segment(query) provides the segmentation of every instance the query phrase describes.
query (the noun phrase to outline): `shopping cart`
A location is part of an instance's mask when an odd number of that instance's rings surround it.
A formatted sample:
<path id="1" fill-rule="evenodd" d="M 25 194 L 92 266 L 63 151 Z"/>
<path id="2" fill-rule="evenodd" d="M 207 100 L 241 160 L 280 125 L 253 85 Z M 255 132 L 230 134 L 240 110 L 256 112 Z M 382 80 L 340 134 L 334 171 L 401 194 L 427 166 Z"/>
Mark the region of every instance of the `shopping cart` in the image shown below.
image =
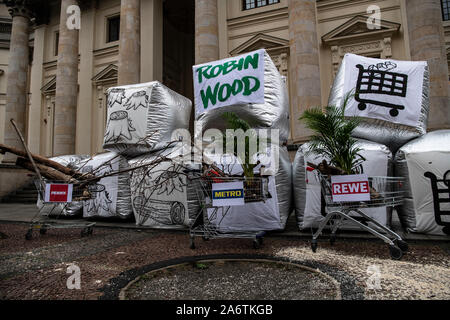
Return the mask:
<path id="1" fill-rule="evenodd" d="M 260 247 L 263 241 L 264 231 L 235 231 L 231 228 L 224 225 L 223 222 L 231 207 L 229 206 L 213 206 L 213 185 L 216 184 L 231 182 L 243 182 L 244 192 L 244 203 L 257 202 L 264 202 L 271 197 L 268 188 L 268 177 L 257 176 L 252 178 L 239 176 L 224 177 L 218 176 L 199 176 L 191 179 L 195 186 L 195 188 L 201 208 L 190 227 L 190 248 L 195 249 L 194 237 L 199 236 L 206 240 L 218 238 L 244 238 L 253 239 L 253 247 L 256 249 Z"/>
<path id="2" fill-rule="evenodd" d="M 359 102 L 358 109 L 361 110 L 365 110 L 368 104 L 372 104 L 392 109 L 389 112 L 392 117 L 396 117 L 399 113 L 398 109 L 402 111 L 405 107 L 401 105 L 392 104 L 387 102 L 369 99 L 365 99 L 360 95 L 369 94 L 376 94 L 393 96 L 406 97 L 407 84 L 408 80 L 408 75 L 393 72 L 370 69 L 366 69 L 360 64 L 356 65 L 359 71 L 355 93 L 355 100 Z"/>
<path id="3" fill-rule="evenodd" d="M 26 240 L 31 240 L 32 238 L 33 230 L 39 230 L 40 235 L 45 235 L 49 229 L 82 228 L 81 235 L 83 237 L 92 234 L 96 222 L 79 222 L 65 223 L 58 219 L 70 203 L 75 202 L 89 200 L 95 198 L 97 193 L 104 190 L 104 186 L 95 183 L 91 184 L 81 183 L 79 182 L 70 184 L 72 191 L 72 198 L 70 202 L 64 201 L 46 201 L 45 186 L 48 184 L 66 186 L 68 182 L 41 180 L 37 179 L 34 182 L 38 192 L 38 196 L 43 200 L 42 205 L 30 222 L 29 228 L 25 236 Z M 42 214 L 46 204 L 49 205 L 53 205 L 47 214 L 56 220 L 51 220 Z"/>
<path id="4" fill-rule="evenodd" d="M 437 179 L 436 175 L 431 172 L 425 172 L 423 175 L 431 180 L 431 185 L 433 196 L 434 211 L 435 215 L 435 220 L 437 224 L 444 227 L 443 232 L 448 235 L 450 235 L 450 222 L 446 222 L 442 221 L 442 216 L 450 216 L 450 210 L 443 210 L 440 205 L 446 203 L 450 206 L 450 169 L 443 175 L 443 179 Z M 440 193 L 446 195 L 446 197 L 439 197 Z M 444 184 L 447 187 L 443 187 Z M 439 188 L 440 185 L 443 188 Z"/>
<path id="5" fill-rule="evenodd" d="M 398 261 L 408 249 L 408 245 L 399 235 L 361 211 L 361 209 L 367 208 L 386 207 L 393 207 L 402 203 L 404 198 L 403 183 L 404 179 L 396 177 L 369 177 L 370 201 L 346 202 L 334 202 L 332 197 L 331 180 L 329 176 L 320 175 L 321 191 L 325 199 L 327 213 L 324 219 L 319 225 L 318 229 L 313 235 L 311 245 L 312 251 L 316 253 L 317 245 L 317 239 L 321 234 L 325 226 L 329 223 L 331 231 L 330 240 L 332 245 L 335 240 L 335 234 L 338 229 L 345 221 L 349 221 L 355 224 L 364 230 L 369 232 L 389 245 L 390 256 Z M 366 223 L 360 221 L 362 218 Z M 374 225 L 372 227 L 369 223 Z"/>

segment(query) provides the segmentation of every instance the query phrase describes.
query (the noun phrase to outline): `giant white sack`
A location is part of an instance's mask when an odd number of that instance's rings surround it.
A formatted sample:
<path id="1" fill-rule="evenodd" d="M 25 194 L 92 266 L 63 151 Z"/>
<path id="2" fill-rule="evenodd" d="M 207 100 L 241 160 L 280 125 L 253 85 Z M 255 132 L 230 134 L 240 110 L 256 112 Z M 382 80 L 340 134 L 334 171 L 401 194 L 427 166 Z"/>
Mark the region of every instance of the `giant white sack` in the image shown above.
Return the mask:
<path id="1" fill-rule="evenodd" d="M 131 195 L 133 211 L 137 225 L 161 229 L 183 229 L 189 227 L 199 211 L 199 204 L 196 191 L 184 172 L 185 167 L 180 165 L 176 161 L 168 160 L 161 161 L 163 157 L 171 159 L 179 154 L 177 152 L 180 145 L 178 144 L 170 148 L 141 155 L 129 160 L 129 165 L 138 169 L 132 170 L 130 183 L 131 187 Z"/>
<path id="2" fill-rule="evenodd" d="M 189 130 L 189 121 L 191 113 L 192 104 L 190 100 L 163 85 L 157 81 L 152 82 L 115 87 L 107 89 L 107 123 L 105 131 L 103 149 L 112 151 L 129 156 L 134 156 L 162 148 L 170 141 L 173 131 L 177 129 L 184 129 Z"/>
<path id="3" fill-rule="evenodd" d="M 100 179 L 92 190 L 96 190 L 93 194 L 93 198 L 89 200 L 83 201 L 83 217 L 87 218 L 94 217 L 127 219 L 132 216 L 131 199 L 129 176 L 130 172 L 117 173 L 128 168 L 127 160 L 122 156 L 113 152 L 108 152 L 94 156 L 83 164 L 81 170 L 83 172 L 91 173 L 98 177 L 108 174 L 115 173 L 111 175 Z"/>
<path id="4" fill-rule="evenodd" d="M 292 208 L 292 169 L 288 151 L 283 147 L 272 145 L 267 154 L 262 161 L 267 169 L 267 173 L 273 174 L 269 177 L 269 191 L 272 197 L 264 202 L 247 203 L 243 206 L 239 206 L 220 208 L 214 212 L 214 209 L 208 209 L 208 218 L 214 217 L 210 222 L 214 224 L 220 229 L 236 232 L 241 231 L 258 231 L 277 230 L 284 229 L 288 218 Z M 238 159 L 233 155 L 226 154 L 218 155 L 205 153 L 209 159 L 213 160 L 216 166 L 223 171 L 230 174 L 242 175 L 242 168 Z M 254 170 L 259 171 L 259 165 Z M 277 165 L 277 157 L 279 157 Z"/>
<path id="5" fill-rule="evenodd" d="M 439 199 L 450 199 L 450 130 L 439 130 L 428 133 L 423 136 L 412 141 L 400 148 L 395 157 L 395 174 L 402 177 L 406 178 L 405 184 L 406 198 L 402 206 L 396 208 L 403 226 L 410 232 L 414 232 L 438 235 L 444 235 L 443 229 L 446 224 L 450 228 L 450 215 L 440 215 L 445 211 L 450 214 L 450 202 L 443 202 L 437 203 L 437 209 L 434 205 L 437 195 L 432 193 L 432 186 L 431 179 L 424 175 L 428 172 L 434 175 L 440 180 L 447 178 L 447 183 L 439 182 L 436 187 L 444 191 L 439 193 Z M 441 220 L 440 224 L 437 223 Z"/>
<path id="6" fill-rule="evenodd" d="M 357 116 L 363 119 L 362 123 L 353 131 L 353 136 L 387 145 L 394 152 L 405 143 L 426 133 L 429 108 L 429 74 L 427 62 L 423 61 L 401 61 L 389 59 L 380 59 L 370 58 L 346 53 L 336 76 L 331 90 L 328 105 L 342 106 L 347 93 L 351 92 L 355 94 L 350 100 L 345 110 L 345 116 Z"/>
<path id="7" fill-rule="evenodd" d="M 289 99 L 286 84 L 267 52 L 261 49 L 243 55 L 193 66 L 194 86 L 195 118 L 201 129 L 195 132 L 196 139 L 208 129 L 216 129 L 223 130 L 227 129 L 226 122 L 223 118 L 224 112 L 233 112 L 250 124 L 251 128 L 258 129 L 279 129 L 279 139 L 281 144 L 287 141 L 289 134 Z"/>

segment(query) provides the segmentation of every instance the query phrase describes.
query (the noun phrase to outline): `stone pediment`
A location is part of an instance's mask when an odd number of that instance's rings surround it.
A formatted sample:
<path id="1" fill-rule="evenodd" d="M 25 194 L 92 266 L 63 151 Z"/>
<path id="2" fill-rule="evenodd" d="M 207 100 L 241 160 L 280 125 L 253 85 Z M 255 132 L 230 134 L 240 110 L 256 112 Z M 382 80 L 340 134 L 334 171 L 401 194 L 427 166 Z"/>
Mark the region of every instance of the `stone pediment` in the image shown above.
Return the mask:
<path id="1" fill-rule="evenodd" d="M 246 41 L 241 45 L 231 51 L 229 54 L 233 56 L 260 49 L 265 49 L 269 52 L 270 51 L 282 49 L 289 49 L 289 41 L 287 40 L 271 36 L 265 34 L 259 33 L 247 41 Z"/>
<path id="2" fill-rule="evenodd" d="M 392 37 L 393 34 L 399 30 L 401 25 L 397 23 L 384 20 L 380 20 L 380 29 L 369 29 L 367 25 L 368 17 L 360 15 L 358 15 L 323 36 L 322 37 L 322 41 L 329 44 L 336 44 L 346 40 L 350 40 L 353 41 L 359 38 L 366 38 L 375 36 L 381 38 L 388 37 Z"/>
<path id="3" fill-rule="evenodd" d="M 54 76 L 41 88 L 41 92 L 44 94 L 49 93 L 54 93 L 56 90 L 56 76 Z"/>
<path id="4" fill-rule="evenodd" d="M 93 82 L 99 84 L 105 82 L 113 81 L 117 81 L 118 73 L 118 68 L 115 64 L 110 64 L 102 70 L 95 75 L 92 79 Z"/>

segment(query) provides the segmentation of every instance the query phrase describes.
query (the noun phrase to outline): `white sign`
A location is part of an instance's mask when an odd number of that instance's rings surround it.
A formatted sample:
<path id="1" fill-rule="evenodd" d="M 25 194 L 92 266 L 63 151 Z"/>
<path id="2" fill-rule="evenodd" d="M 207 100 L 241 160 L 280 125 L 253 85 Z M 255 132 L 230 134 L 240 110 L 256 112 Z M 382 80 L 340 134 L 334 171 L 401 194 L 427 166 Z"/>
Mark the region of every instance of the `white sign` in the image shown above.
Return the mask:
<path id="1" fill-rule="evenodd" d="M 344 58 L 345 62 L 345 71 L 344 92 L 349 92 L 353 90 L 355 94 L 354 98 L 349 101 L 345 111 L 345 116 L 354 116 L 378 119 L 415 127 L 419 124 L 420 111 L 423 98 L 422 97 L 424 78 L 424 73 L 427 63 L 425 62 L 419 62 L 388 60 L 362 57 L 354 54 L 346 54 Z"/>
<path id="2" fill-rule="evenodd" d="M 246 103 L 264 103 L 264 58 L 265 50 L 261 49 L 244 55 L 211 62 L 199 65 L 193 66 L 194 87 L 195 109 L 197 114 L 201 114 L 209 110 L 230 105 Z"/>
<path id="3" fill-rule="evenodd" d="M 369 185 L 368 178 L 366 174 L 362 174 L 360 175 L 352 175 L 332 176 L 331 179 L 332 196 L 333 202 L 342 202 L 365 201 L 370 201 L 370 190 Z"/>
<path id="4" fill-rule="evenodd" d="M 244 189 L 242 180 L 237 182 L 217 183 L 212 183 L 212 204 L 214 207 L 225 206 L 241 206 L 245 204 L 244 197 Z"/>

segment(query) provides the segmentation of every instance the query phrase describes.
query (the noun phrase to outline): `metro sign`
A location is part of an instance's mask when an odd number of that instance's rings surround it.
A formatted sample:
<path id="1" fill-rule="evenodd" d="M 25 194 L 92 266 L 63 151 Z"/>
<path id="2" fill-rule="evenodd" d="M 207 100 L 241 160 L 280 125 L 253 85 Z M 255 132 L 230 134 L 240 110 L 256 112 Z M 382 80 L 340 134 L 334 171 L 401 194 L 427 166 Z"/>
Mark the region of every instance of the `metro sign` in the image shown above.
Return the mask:
<path id="1" fill-rule="evenodd" d="M 214 207 L 223 206 L 240 206 L 245 204 L 244 195 L 244 190 L 243 181 L 235 181 L 237 182 L 215 183 L 212 184 L 212 204 Z"/>
<path id="2" fill-rule="evenodd" d="M 73 185 L 71 184 L 46 184 L 45 187 L 45 202 L 70 202 L 72 201 L 72 197 Z"/>
<path id="3" fill-rule="evenodd" d="M 359 175 L 353 175 L 331 176 L 331 185 L 333 202 L 342 202 L 365 201 L 370 201 L 370 189 L 367 174 L 363 174 Z"/>

